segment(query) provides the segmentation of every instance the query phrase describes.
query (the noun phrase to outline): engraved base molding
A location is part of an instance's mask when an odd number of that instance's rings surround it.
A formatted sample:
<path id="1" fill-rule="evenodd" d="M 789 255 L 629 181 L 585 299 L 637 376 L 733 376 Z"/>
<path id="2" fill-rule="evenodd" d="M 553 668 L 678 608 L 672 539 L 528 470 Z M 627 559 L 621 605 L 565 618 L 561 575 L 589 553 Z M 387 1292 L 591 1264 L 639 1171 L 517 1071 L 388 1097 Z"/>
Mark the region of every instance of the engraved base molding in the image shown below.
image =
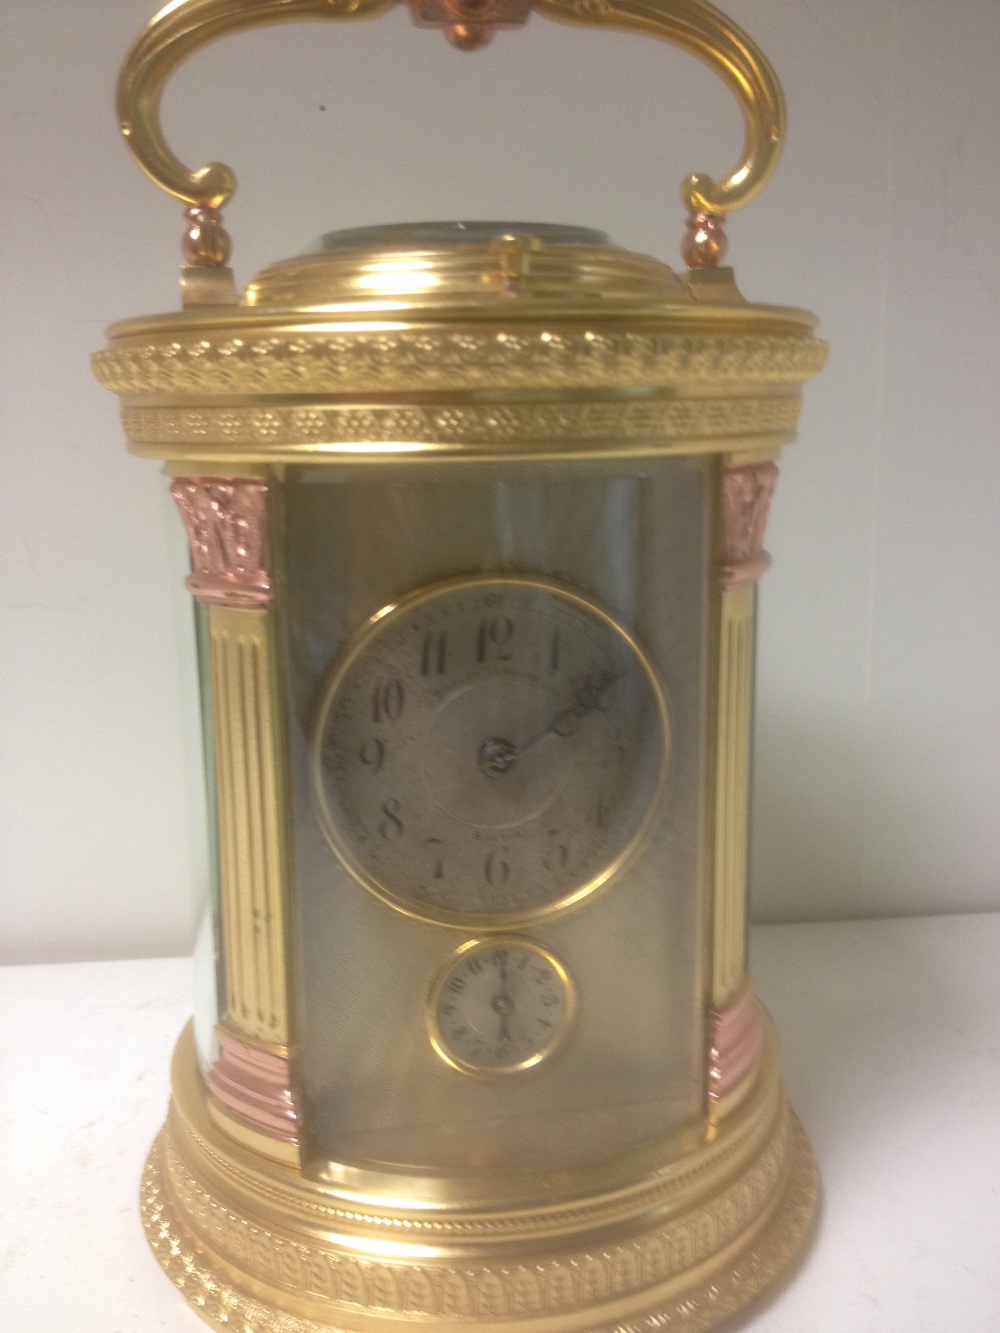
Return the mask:
<path id="1" fill-rule="evenodd" d="M 665 1328 L 695 1331 L 714 1329 L 778 1281 L 807 1241 L 819 1184 L 807 1141 L 782 1092 L 773 1035 L 768 1025 L 759 1075 L 738 1107 L 720 1121 L 716 1133 L 679 1152 L 677 1142 L 643 1154 L 602 1181 L 592 1172 L 555 1193 L 539 1190 L 503 1207 L 445 1196 L 408 1205 L 394 1178 L 376 1188 L 378 1173 L 368 1171 L 366 1189 L 341 1192 L 246 1151 L 219 1131 L 208 1114 L 189 1033 L 183 1036 L 175 1058 L 171 1114 L 149 1157 L 141 1191 L 147 1236 L 163 1268 L 205 1321 L 220 1330 L 248 1333 L 398 1333 L 415 1325 L 445 1333 L 477 1329 L 495 1333 L 648 1333 Z M 481 1181 L 471 1176 L 465 1186 L 479 1191 Z"/>

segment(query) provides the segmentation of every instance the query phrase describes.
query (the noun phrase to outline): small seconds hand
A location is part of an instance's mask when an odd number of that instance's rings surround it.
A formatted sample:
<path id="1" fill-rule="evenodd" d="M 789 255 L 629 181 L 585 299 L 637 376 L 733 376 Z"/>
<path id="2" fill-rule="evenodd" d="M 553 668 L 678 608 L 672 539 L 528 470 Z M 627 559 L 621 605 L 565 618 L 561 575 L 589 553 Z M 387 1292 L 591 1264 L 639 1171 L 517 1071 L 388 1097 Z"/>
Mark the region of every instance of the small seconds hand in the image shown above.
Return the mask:
<path id="1" fill-rule="evenodd" d="M 491 1006 L 498 1015 L 500 1022 L 500 1036 L 502 1041 L 510 1042 L 512 1040 L 509 1027 L 509 1016 L 514 1007 L 509 992 L 506 954 L 500 956 L 501 992 L 491 1001 Z"/>

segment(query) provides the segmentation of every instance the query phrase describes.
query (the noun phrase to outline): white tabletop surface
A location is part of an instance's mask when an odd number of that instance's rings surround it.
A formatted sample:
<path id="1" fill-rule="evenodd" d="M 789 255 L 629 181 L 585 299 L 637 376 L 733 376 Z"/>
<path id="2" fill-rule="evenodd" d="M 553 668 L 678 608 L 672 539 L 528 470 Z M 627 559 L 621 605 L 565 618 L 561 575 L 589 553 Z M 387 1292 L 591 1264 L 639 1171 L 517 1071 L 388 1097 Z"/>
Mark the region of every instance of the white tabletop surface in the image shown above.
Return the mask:
<path id="1" fill-rule="evenodd" d="M 1000 1333 L 1000 915 L 761 927 L 752 932 L 752 965 L 781 1037 L 786 1085 L 812 1139 L 825 1183 L 817 1240 L 791 1284 L 743 1326 L 757 1333 Z M 204 1328 L 148 1252 L 138 1217 L 137 1183 L 146 1151 L 165 1114 L 171 1047 L 190 1010 L 192 985 L 187 959 L 6 968 L 0 974 L 0 1328 L 15 1333 L 195 1333 Z"/>

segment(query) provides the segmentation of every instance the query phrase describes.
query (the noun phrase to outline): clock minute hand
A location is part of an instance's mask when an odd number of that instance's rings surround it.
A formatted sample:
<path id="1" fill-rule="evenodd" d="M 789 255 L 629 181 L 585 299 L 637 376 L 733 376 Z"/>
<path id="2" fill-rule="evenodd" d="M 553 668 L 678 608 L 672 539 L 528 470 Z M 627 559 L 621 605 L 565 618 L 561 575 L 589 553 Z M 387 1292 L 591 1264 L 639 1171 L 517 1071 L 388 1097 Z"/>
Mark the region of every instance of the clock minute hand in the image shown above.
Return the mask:
<path id="1" fill-rule="evenodd" d="M 576 703 L 558 713 L 545 729 L 518 746 L 503 737 L 490 737 L 480 747 L 478 759 L 480 770 L 490 778 L 500 777 L 510 771 L 520 756 L 551 734 L 566 736 L 574 734 L 583 718 L 595 710 L 603 711 L 608 705 L 610 687 L 621 677 L 602 673 L 578 689 Z"/>
<path id="2" fill-rule="evenodd" d="M 578 690 L 575 704 L 559 712 L 546 728 L 515 748 L 515 754 L 519 756 L 549 735 L 569 736 L 575 733 L 584 717 L 594 711 L 602 711 L 607 706 L 611 686 L 619 679 L 618 675 L 601 674 L 596 679 L 592 679 Z"/>

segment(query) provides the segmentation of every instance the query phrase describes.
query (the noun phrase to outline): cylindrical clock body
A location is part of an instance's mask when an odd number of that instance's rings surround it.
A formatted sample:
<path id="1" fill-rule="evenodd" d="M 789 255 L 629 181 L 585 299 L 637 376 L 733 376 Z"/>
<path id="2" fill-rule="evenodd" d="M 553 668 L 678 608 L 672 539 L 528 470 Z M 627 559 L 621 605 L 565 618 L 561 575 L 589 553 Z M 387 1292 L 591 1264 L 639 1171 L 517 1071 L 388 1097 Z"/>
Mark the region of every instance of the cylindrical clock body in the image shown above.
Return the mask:
<path id="1" fill-rule="evenodd" d="M 97 374 L 123 398 L 123 423 L 133 451 L 165 459 L 191 543 L 218 879 L 218 1020 L 207 1041 L 181 1038 L 169 1121 L 151 1156 L 143 1189 L 148 1233 L 163 1265 L 212 1323 L 258 1329 L 590 1329 L 705 1328 L 754 1297 L 802 1243 L 816 1190 L 811 1157 L 781 1091 L 773 1038 L 745 971 L 747 829 L 755 595 L 778 450 L 794 436 L 802 386 L 825 356 L 803 311 L 746 304 L 726 269 L 681 275 L 578 230 L 506 225 L 381 229 L 328 239 L 325 249 L 260 274 L 239 301 L 114 326 Z"/>

